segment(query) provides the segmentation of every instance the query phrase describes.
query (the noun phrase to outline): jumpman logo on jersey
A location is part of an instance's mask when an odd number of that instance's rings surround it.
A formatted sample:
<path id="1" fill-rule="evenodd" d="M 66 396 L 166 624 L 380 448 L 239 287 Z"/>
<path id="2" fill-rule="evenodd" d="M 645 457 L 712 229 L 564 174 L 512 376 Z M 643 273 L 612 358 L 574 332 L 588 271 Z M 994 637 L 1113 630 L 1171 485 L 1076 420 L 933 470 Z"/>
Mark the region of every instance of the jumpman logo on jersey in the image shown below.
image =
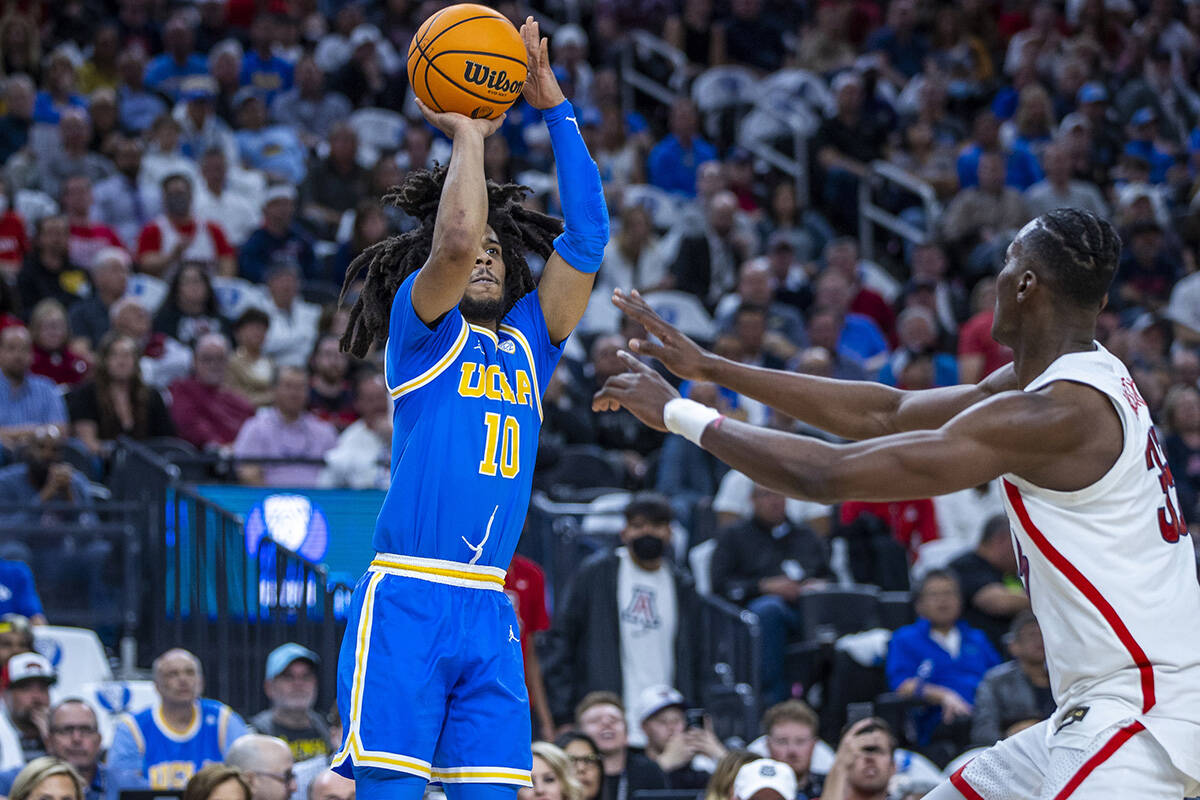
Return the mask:
<path id="1" fill-rule="evenodd" d="M 520 639 L 514 632 L 513 628 L 510 624 L 508 633 L 509 633 L 508 643 L 516 642 L 519 643 Z"/>
<path id="2" fill-rule="evenodd" d="M 482 354 L 486 357 L 486 352 L 478 341 L 474 343 L 474 348 L 478 350 Z"/>
<path id="3" fill-rule="evenodd" d="M 472 545 L 465 537 L 461 537 L 463 541 L 474 554 L 468 564 L 472 565 L 476 564 L 482 554 L 483 547 L 488 540 L 493 522 L 498 509 L 498 504 L 494 509 L 488 523 L 483 540 L 477 545 Z"/>

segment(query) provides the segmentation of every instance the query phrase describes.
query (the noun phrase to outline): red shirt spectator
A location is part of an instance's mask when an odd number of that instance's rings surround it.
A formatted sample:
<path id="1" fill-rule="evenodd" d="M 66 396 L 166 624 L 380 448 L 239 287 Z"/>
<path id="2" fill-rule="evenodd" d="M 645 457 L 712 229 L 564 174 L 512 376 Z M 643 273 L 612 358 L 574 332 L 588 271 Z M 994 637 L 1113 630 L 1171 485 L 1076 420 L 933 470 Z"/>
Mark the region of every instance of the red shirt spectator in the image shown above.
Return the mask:
<path id="1" fill-rule="evenodd" d="M 41 375 L 60 385 L 73 385 L 82 381 L 88 374 L 90 365 L 87 361 L 67 348 L 51 351 L 43 350 L 35 345 L 33 349 L 33 360 L 30 370 L 33 374 Z"/>
<path id="2" fill-rule="evenodd" d="M 531 638 L 532 634 L 550 629 L 550 621 L 545 602 L 545 582 L 543 570 L 534 562 L 520 555 L 514 555 L 506 575 L 505 590 L 514 606 L 520 629 L 519 634 L 525 668 L 527 688 L 535 728 L 544 739 L 553 734 L 553 721 L 550 715 L 535 645 Z"/>
<path id="3" fill-rule="evenodd" d="M 30 248 L 30 244 L 24 219 L 14 210 L 10 209 L 0 216 L 0 268 L 6 268 L 14 275 L 20 268 L 21 263 Z"/>
<path id="4" fill-rule="evenodd" d="M 193 218 L 178 226 L 174 226 L 163 216 L 146 224 L 138 236 L 137 257 L 139 261 L 146 253 L 157 253 L 168 250 L 181 240 L 192 239 L 193 244 L 185 249 L 184 257 L 189 260 L 213 261 L 221 257 L 233 258 L 234 250 L 223 230 L 216 222 L 204 220 L 204 232 L 199 238 L 208 240 L 211 244 L 213 254 L 211 258 L 191 257 L 196 246 L 198 227 L 197 221 Z M 207 252 L 207 243 L 202 248 Z"/>
<path id="5" fill-rule="evenodd" d="M 200 449 L 232 444 L 244 422 L 255 414 L 255 406 L 239 394 L 224 388 L 230 352 L 228 343 L 220 333 L 203 334 L 194 345 L 194 377 L 181 379 L 171 384 L 170 389 L 172 398 L 171 413 L 176 425 L 178 435 Z"/>
<path id="6" fill-rule="evenodd" d="M 90 269 L 94 263 L 96 255 L 102 250 L 110 246 L 124 248 L 123 244 L 113 229 L 106 225 L 91 222 L 81 223 L 71 222 L 70 227 L 70 236 L 68 250 L 71 262 Z"/>
<path id="7" fill-rule="evenodd" d="M 1013 360 L 1013 355 L 1011 349 L 995 341 L 991 334 L 994 314 L 994 310 L 988 308 L 972 316 L 960 329 L 958 350 L 960 374 L 960 380 L 964 383 L 975 383 Z"/>
<path id="8" fill-rule="evenodd" d="M 930 499 L 877 503 L 853 501 L 842 504 L 840 512 L 840 524 L 845 525 L 852 524 L 861 514 L 870 514 L 880 519 L 889 526 L 894 538 L 908 549 L 911 560 L 920 544 L 939 538 L 934 506 Z"/>

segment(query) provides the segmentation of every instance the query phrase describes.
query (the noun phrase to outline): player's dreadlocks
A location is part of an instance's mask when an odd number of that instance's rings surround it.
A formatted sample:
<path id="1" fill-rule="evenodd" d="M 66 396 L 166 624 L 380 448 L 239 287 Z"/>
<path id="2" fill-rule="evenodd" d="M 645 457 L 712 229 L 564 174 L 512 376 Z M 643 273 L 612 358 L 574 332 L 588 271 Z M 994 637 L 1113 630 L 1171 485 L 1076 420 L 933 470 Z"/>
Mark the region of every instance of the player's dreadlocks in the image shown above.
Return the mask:
<path id="1" fill-rule="evenodd" d="M 422 169 L 411 172 L 400 186 L 394 187 L 383 196 L 383 202 L 397 206 L 421 222 L 418 228 L 401 235 L 391 237 L 367 248 L 352 261 L 347 271 L 339 300 L 344 299 L 348 289 L 365 266 L 367 271 L 362 291 L 351 309 L 347 328 L 340 341 L 341 349 L 363 359 L 372 344 L 383 341 L 387 333 L 393 297 L 402 282 L 425 263 L 432 249 L 434 225 L 447 168 L 439 165 L 431 170 Z M 530 188 L 512 183 L 501 185 L 489 180 L 487 186 L 489 207 L 488 220 L 500 243 L 506 268 L 503 315 L 521 298 L 536 287 L 524 254 L 529 250 L 547 259 L 553 248 L 553 240 L 563 229 L 561 220 L 526 208 L 520 203 Z"/>

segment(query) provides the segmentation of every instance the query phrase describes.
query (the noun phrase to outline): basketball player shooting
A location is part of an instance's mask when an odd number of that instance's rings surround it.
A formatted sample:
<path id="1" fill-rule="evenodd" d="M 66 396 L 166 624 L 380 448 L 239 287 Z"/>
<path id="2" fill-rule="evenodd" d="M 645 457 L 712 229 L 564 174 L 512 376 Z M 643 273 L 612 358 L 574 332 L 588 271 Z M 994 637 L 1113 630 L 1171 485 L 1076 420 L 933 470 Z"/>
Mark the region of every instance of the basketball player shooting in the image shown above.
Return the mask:
<path id="1" fill-rule="evenodd" d="M 384 341 L 385 378 L 395 405 L 391 481 L 374 533 L 375 558 L 356 588 L 338 667 L 338 708 L 346 724 L 342 747 L 332 762 L 336 771 L 357 781 L 357 796 L 371 800 L 419 800 L 429 780 L 441 781 L 450 800 L 508 800 L 531 781 L 530 720 L 516 616 L 502 587 L 527 511 L 541 419 L 541 395 L 561 355 L 561 346 L 584 312 L 608 236 L 608 219 L 599 174 L 550 67 L 546 43 L 531 17 L 521 29 L 530 70 L 522 95 L 546 118 L 557 166 L 564 222 L 523 207 L 524 187 L 484 181 L 484 139 L 498 130 L 502 119 L 478 120 L 421 106 L 422 114 L 453 141 L 449 167 L 414 172 L 386 198 L 421 221 L 418 229 L 368 248 L 350 267 L 347 286 L 364 267 L 367 275 L 341 346 L 358 357 Z M 537 287 L 524 257 L 529 250 L 548 260 Z"/>
<path id="2" fill-rule="evenodd" d="M 1122 363 L 1094 340 L 1096 322 L 1118 262 L 1120 243 L 1112 225 L 1086 212 L 1061 208 L 1038 217 L 1022 229 L 1009 248 L 998 281 L 993 337 L 1014 349 L 1015 363 L 973 385 L 906 393 L 875 383 L 854 383 L 749 367 L 708 354 L 658 317 L 638 294 L 614 293 L 614 303 L 660 341 L 632 340 L 632 352 L 656 358 L 681 378 L 716 382 L 855 443 L 836 445 L 727 420 L 714 409 L 680 397 L 666 381 L 627 352 L 622 355 L 631 371 L 609 379 L 593 400 L 595 410 L 627 409 L 647 425 L 684 436 L 758 482 L 785 494 L 827 503 L 855 500 L 888 501 L 923 498 L 977 486 L 1000 476 L 1023 581 L 1046 640 L 1046 654 L 1057 710 L 1050 719 L 993 745 L 926 797 L 936 800 L 992 800 L 1137 797 L 1141 800 L 1174 800 L 1200 793 L 1200 593 L 1193 550 L 1146 404 Z"/>

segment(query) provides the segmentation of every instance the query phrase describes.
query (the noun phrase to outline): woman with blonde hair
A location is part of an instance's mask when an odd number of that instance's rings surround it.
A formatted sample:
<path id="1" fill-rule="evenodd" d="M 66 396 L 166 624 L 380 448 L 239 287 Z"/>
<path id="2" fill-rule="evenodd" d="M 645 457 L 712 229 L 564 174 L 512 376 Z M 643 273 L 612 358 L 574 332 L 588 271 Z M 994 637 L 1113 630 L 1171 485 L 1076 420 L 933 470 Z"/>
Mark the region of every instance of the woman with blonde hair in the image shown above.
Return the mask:
<path id="1" fill-rule="evenodd" d="M 533 743 L 531 747 L 533 756 L 531 774 L 533 787 L 520 789 L 518 795 L 519 800 L 583 800 L 583 788 L 575 777 L 570 759 L 564 751 L 550 742 L 539 741 Z"/>
<path id="2" fill-rule="evenodd" d="M 83 800 L 85 789 L 83 780 L 77 771 L 65 761 L 49 756 L 44 756 L 32 760 L 17 774 L 8 795 L 9 800 Z"/>
<path id="3" fill-rule="evenodd" d="M 238 768 L 219 763 L 213 763 L 207 765 L 193 775 L 188 781 L 183 793 L 182 800 L 251 800 L 252 791 L 242 771 Z"/>
<path id="4" fill-rule="evenodd" d="M 728 752 L 718 762 L 705 790 L 704 800 L 733 800 L 733 787 L 736 776 L 741 767 L 754 761 L 758 760 L 762 757 L 745 749 L 735 749 Z"/>

